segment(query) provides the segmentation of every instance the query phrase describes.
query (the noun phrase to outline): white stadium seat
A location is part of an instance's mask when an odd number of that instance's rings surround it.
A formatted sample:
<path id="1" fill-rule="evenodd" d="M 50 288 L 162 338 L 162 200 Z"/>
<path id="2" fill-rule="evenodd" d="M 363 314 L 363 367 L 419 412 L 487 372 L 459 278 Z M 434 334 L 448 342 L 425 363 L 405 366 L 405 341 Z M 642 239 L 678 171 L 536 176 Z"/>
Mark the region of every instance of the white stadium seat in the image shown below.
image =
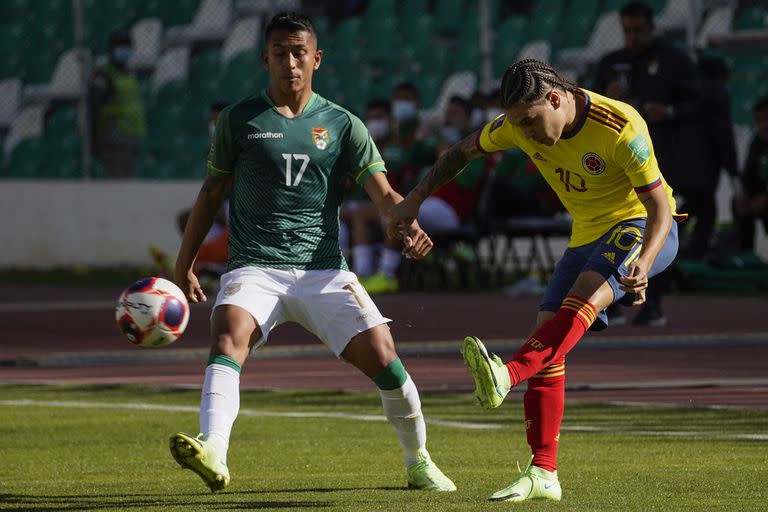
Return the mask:
<path id="1" fill-rule="evenodd" d="M 21 92 L 22 88 L 20 78 L 10 78 L 0 81 L 0 130 L 5 130 L 9 128 L 21 103 Z"/>
<path id="2" fill-rule="evenodd" d="M 166 33 L 166 44 L 171 45 L 181 45 L 199 42 L 221 42 L 227 37 L 233 17 L 233 11 L 232 0 L 202 0 L 195 14 L 191 24 L 180 26 L 169 27 Z"/>
<path id="3" fill-rule="evenodd" d="M 189 73 L 189 69 L 190 51 L 188 46 L 170 48 L 162 54 L 154 71 L 151 78 L 151 90 L 155 94 L 164 84 L 179 80 L 187 80 Z"/>
<path id="4" fill-rule="evenodd" d="M 43 136 L 44 127 L 45 105 L 32 105 L 24 108 L 19 112 L 10 125 L 9 131 L 4 143 L 4 154 L 7 161 L 15 148 L 20 142 L 28 138 L 34 138 Z"/>
<path id="5" fill-rule="evenodd" d="M 23 104 L 38 103 L 46 103 L 51 101 L 70 100 L 79 99 L 85 92 L 83 71 L 89 69 L 90 51 L 86 49 L 80 51 L 75 47 L 64 52 L 59 58 L 53 72 L 51 80 L 48 84 L 36 84 L 25 86 L 23 90 Z"/>
<path id="6" fill-rule="evenodd" d="M 258 46 L 261 35 L 261 19 L 258 17 L 249 17 L 238 20 L 235 24 L 233 29 L 228 36 L 224 43 L 221 53 L 221 58 L 222 66 L 225 70 L 230 61 L 239 54 L 245 51 L 255 50 Z"/>
<path id="7" fill-rule="evenodd" d="M 162 20 L 159 18 L 145 18 L 134 24 L 131 30 L 131 37 L 134 53 L 130 63 L 130 68 L 141 71 L 150 71 L 154 69 L 160 56 L 162 46 L 163 32 Z"/>

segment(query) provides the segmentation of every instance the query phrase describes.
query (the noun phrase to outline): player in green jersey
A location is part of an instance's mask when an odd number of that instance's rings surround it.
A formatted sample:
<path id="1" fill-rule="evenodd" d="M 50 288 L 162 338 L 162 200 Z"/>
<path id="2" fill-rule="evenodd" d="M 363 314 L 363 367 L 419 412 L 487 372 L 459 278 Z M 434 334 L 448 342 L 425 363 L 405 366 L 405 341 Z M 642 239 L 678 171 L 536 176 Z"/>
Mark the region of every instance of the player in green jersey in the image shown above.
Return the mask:
<path id="1" fill-rule="evenodd" d="M 192 270 L 196 254 L 223 200 L 229 176 L 233 179 L 230 195 L 230 234 L 228 272 L 223 275 L 211 318 L 213 343 L 205 374 L 200 411 L 200 436 L 177 433 L 169 439 L 172 455 L 184 467 L 194 470 L 214 492 L 227 486 L 230 479 L 226 459 L 231 429 L 239 408 L 239 372 L 251 350 L 263 344 L 272 328 L 286 321 L 295 321 L 320 338 L 337 356 L 349 362 L 374 381 L 379 390 L 386 416 L 395 429 L 403 451 L 409 487 L 428 490 L 453 491 L 456 486 L 436 467 L 426 449 L 426 431 L 417 389 L 398 358 L 387 322 L 345 263 L 338 243 L 339 212 L 346 175 L 360 183 L 383 214 L 403 198 L 390 187 L 384 175 L 386 168 L 363 123 L 353 114 L 312 92 L 312 77 L 323 59 L 311 20 L 298 13 L 280 13 L 273 18 L 265 29 L 266 50 L 262 57 L 271 79 L 268 89 L 225 108 L 219 116 L 209 156 L 208 174 L 187 223 L 175 269 L 175 280 L 193 303 L 207 300 Z M 415 221 L 402 230 L 405 255 L 416 258 L 425 256 L 433 244 Z"/>

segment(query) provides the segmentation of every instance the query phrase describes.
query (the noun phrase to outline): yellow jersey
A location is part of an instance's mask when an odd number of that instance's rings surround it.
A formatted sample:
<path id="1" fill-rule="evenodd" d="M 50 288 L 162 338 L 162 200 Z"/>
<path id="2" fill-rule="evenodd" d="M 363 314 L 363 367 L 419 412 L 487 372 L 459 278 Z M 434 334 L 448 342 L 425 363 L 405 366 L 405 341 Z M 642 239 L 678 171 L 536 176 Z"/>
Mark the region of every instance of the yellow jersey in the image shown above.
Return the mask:
<path id="1" fill-rule="evenodd" d="M 576 89 L 575 98 L 585 104 L 584 114 L 573 129 L 565 134 L 552 146 L 543 145 L 525 137 L 521 128 L 508 122 L 504 114 L 485 125 L 478 136 L 477 145 L 480 150 L 487 153 L 518 147 L 532 159 L 539 171 L 554 190 L 574 220 L 569 247 L 576 247 L 587 244 L 599 238 L 621 220 L 647 217 L 647 212 L 636 192 L 648 191 L 659 186 L 664 186 L 672 212 L 676 216 L 676 207 L 671 188 L 666 183 L 659 168 L 645 121 L 632 106 L 583 89 Z"/>

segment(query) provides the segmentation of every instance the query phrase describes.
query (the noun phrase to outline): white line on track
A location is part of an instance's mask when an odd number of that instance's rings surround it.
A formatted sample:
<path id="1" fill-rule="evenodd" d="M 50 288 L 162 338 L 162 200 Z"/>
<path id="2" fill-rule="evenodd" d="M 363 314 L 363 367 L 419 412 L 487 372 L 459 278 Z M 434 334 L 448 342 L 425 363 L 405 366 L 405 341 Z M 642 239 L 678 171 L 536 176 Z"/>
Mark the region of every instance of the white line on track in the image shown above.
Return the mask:
<path id="1" fill-rule="evenodd" d="M 128 403 L 118 404 L 101 402 L 26 400 L 0 400 L 0 406 L 27 407 L 45 407 L 99 409 L 145 410 L 157 411 L 199 413 L 198 406 L 189 406 L 143 403 Z M 633 436 L 685 437 L 695 440 L 706 439 L 768 441 L 768 434 L 741 433 L 727 434 L 720 434 L 711 432 L 691 431 L 661 431 L 620 429 L 601 427 L 572 425 L 568 426 L 564 425 L 560 430 L 587 433 L 609 433 Z M 374 415 L 363 415 L 333 412 L 285 412 L 251 409 L 240 409 L 239 414 L 244 416 L 263 417 L 310 418 L 323 418 L 382 422 L 387 420 L 384 416 Z M 482 423 L 466 422 L 432 419 L 426 419 L 427 424 L 463 429 L 476 430 L 495 430 L 504 429 L 506 425 L 494 423 Z"/>

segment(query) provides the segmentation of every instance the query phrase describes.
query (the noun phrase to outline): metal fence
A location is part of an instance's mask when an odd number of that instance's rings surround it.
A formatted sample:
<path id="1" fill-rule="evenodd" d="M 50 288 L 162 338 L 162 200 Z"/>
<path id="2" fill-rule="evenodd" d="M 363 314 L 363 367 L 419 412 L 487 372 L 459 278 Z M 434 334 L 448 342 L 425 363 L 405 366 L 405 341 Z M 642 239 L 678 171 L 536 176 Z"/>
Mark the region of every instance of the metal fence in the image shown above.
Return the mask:
<path id="1" fill-rule="evenodd" d="M 256 0 L 6 0 L 0 3 L 0 37 L 5 39 L 0 45 L 0 133 L 3 151 L 0 178 L 110 178 L 99 150 L 99 116 L 93 96 L 93 77 L 108 63 L 110 34 L 120 29 L 128 32 L 133 50 L 127 69 L 136 77 L 146 129 L 135 138 L 135 164 L 127 177 L 158 179 L 195 178 L 201 176 L 208 143 L 208 123 L 211 103 L 235 101 L 266 85 L 269 80 L 260 62 L 264 24 L 277 10 L 298 9 L 312 15 L 325 56 L 314 82 L 317 91 L 364 118 L 367 102 L 373 98 L 391 99 L 395 87 L 402 82 L 414 83 L 420 94 L 420 116 L 428 134 L 438 131 L 449 98 L 460 95 L 471 103 L 474 124 L 481 123 L 492 106 L 494 91 L 506 66 L 517 59 L 533 57 L 553 64 L 587 88 L 594 84 L 595 65 L 603 55 L 625 45 L 618 12 L 625 0 L 480 0 L 379 0 L 339 2 Z M 739 153 L 743 155 L 751 135 L 751 108 L 756 99 L 768 93 L 768 22 L 765 1 L 647 0 L 655 15 L 656 34 L 698 59 L 703 54 L 720 57 L 729 67 L 727 86 Z"/>

